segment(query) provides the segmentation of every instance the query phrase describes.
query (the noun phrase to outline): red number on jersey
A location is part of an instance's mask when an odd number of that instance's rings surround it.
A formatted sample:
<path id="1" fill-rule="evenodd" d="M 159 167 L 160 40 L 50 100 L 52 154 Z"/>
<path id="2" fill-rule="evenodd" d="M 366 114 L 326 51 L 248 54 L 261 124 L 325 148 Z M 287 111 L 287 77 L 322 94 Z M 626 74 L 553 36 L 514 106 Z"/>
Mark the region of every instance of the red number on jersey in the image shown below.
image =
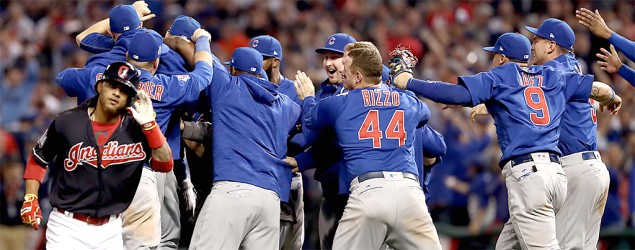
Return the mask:
<path id="1" fill-rule="evenodd" d="M 386 138 L 391 139 L 398 139 L 399 141 L 399 145 L 400 147 L 404 145 L 405 145 L 406 135 L 405 129 L 404 126 L 404 111 L 402 110 L 397 110 L 393 115 L 388 125 L 388 127 L 386 131 Z"/>
<path id="2" fill-rule="evenodd" d="M 379 119 L 378 110 L 370 110 L 367 114 L 358 132 L 358 136 L 359 140 L 366 139 L 373 139 L 373 148 L 381 148 L 381 141 L 382 133 L 379 127 Z"/>
<path id="3" fill-rule="evenodd" d="M 358 140 L 369 139 L 373 139 L 373 148 L 381 148 L 381 141 L 383 134 L 379 127 L 379 119 L 378 110 L 370 110 L 367 114 L 358 132 Z M 393 115 L 388 125 L 386 130 L 386 134 L 385 138 L 390 139 L 395 139 L 399 140 L 399 147 L 405 145 L 406 133 L 404 123 L 404 110 L 397 110 Z"/>
<path id="4" fill-rule="evenodd" d="M 593 99 L 589 99 L 589 103 L 591 104 L 591 116 L 594 124 L 597 124 L 597 112 L 594 105 L 595 101 Z"/>
<path id="5" fill-rule="evenodd" d="M 524 95 L 526 103 L 529 107 L 535 110 L 536 112 L 530 113 L 530 120 L 536 125 L 544 126 L 549 124 L 550 120 L 549 110 L 547 105 L 545 95 L 544 97 L 544 92 L 541 88 L 537 87 L 527 87 L 524 91 Z M 537 114 L 537 111 L 540 111 L 542 113 L 542 117 Z"/>

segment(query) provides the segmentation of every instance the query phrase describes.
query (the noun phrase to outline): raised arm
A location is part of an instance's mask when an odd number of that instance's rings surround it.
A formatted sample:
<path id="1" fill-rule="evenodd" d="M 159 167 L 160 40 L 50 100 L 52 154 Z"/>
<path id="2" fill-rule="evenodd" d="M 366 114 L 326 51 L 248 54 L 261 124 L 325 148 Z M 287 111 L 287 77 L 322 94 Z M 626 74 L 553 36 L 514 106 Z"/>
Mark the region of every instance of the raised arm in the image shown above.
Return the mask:
<path id="1" fill-rule="evenodd" d="M 586 27 L 595 35 L 602 38 L 607 40 L 625 54 L 630 60 L 635 61 L 635 42 L 629 40 L 621 36 L 615 32 L 610 29 L 600 14 L 598 10 L 594 12 L 585 8 L 580 8 L 582 9 L 576 11 L 576 16 L 579 20 L 579 23 Z"/>

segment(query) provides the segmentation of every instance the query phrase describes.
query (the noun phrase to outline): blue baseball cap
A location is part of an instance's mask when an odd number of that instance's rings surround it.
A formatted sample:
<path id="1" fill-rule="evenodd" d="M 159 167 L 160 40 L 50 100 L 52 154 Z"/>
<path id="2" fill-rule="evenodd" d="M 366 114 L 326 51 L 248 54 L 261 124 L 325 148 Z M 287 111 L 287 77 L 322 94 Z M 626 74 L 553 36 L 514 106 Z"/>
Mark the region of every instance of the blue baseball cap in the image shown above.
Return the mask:
<path id="1" fill-rule="evenodd" d="M 116 33 L 123 33 L 127 31 L 137 29 L 141 25 L 141 21 L 135 9 L 130 5 L 120 5 L 113 8 L 109 13 L 109 23 L 111 32 Z"/>
<path id="2" fill-rule="evenodd" d="M 337 33 L 335 34 L 330 36 L 326 41 L 324 47 L 319 48 L 315 50 L 316 52 L 320 54 L 324 52 L 329 51 L 340 53 L 344 53 L 345 46 L 356 41 L 353 37 L 347 34 L 343 33 Z"/>
<path id="3" fill-rule="evenodd" d="M 195 31 L 201 27 L 200 23 L 194 19 L 188 16 L 183 15 L 179 15 L 173 22 L 169 30 L 168 31 L 171 35 L 176 36 L 183 36 L 188 39 L 192 39 L 191 38 Z"/>
<path id="4" fill-rule="evenodd" d="M 520 34 L 516 33 L 503 33 L 497 40 L 493 47 L 484 47 L 483 50 L 491 52 L 496 53 L 502 54 L 509 58 L 522 61 L 529 61 L 531 49 L 531 44 L 528 38 Z"/>
<path id="5" fill-rule="evenodd" d="M 553 41 L 558 45 L 562 47 L 567 49 L 572 50 L 575 42 L 575 34 L 571 27 L 565 22 L 554 18 L 549 18 L 544 21 L 537 29 L 531 27 L 525 26 L 526 29 L 532 33 L 538 36 L 548 40 Z"/>
<path id="6" fill-rule="evenodd" d="M 163 43 L 163 38 L 159 33 L 154 30 L 150 29 L 144 29 L 144 30 L 149 32 L 156 40 L 160 41 L 162 45 L 161 46 L 161 55 L 162 55 L 168 52 L 170 49 L 167 45 Z"/>
<path id="7" fill-rule="evenodd" d="M 233 52 L 231 61 L 223 63 L 224 65 L 228 65 L 232 66 L 237 69 L 247 72 L 255 74 L 261 74 L 263 61 L 263 56 L 256 50 L 252 48 L 248 47 L 240 47 Z"/>
<path id="8" fill-rule="evenodd" d="M 147 62 L 152 61 L 158 58 L 162 51 L 162 39 L 157 39 L 157 37 L 152 35 L 149 31 L 146 30 L 135 33 L 132 37 L 130 43 L 128 47 L 128 57 L 136 61 L 141 62 Z"/>
<path id="9" fill-rule="evenodd" d="M 267 35 L 261 35 L 263 36 L 258 36 L 251 39 L 249 46 L 254 49 L 261 53 L 263 57 L 272 57 L 280 59 L 282 56 L 282 50 L 280 42 L 275 38 L 271 36 Z"/>

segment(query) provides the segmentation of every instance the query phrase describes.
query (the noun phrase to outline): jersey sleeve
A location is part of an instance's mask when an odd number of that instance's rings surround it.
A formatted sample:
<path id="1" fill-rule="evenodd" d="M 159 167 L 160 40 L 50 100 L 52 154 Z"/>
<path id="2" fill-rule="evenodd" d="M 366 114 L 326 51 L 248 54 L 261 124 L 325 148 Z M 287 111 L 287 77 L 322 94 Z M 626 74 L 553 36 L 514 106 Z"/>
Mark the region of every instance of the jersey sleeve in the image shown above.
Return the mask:
<path id="1" fill-rule="evenodd" d="M 170 77 L 169 82 L 167 86 L 169 102 L 175 105 L 186 103 L 193 103 L 197 101 L 201 91 L 202 91 L 209 86 L 213 78 L 213 70 L 211 66 L 204 62 L 197 62 L 194 71 L 186 75 L 174 75 Z"/>
<path id="2" fill-rule="evenodd" d="M 73 97 L 78 97 L 78 99 L 87 99 L 95 95 L 94 85 L 97 81 L 100 76 L 100 73 L 102 73 L 99 68 L 68 68 L 59 73 L 58 74 L 55 79 L 56 83 L 65 91 L 68 96 Z"/>
<path id="3" fill-rule="evenodd" d="M 616 49 L 624 53 L 625 56 L 632 61 L 635 61 L 635 42 L 629 40 L 614 32 L 615 33 L 612 33 L 608 40 L 612 44 L 616 47 Z"/>
<path id="4" fill-rule="evenodd" d="M 472 102 L 472 107 L 490 100 L 494 96 L 495 92 L 495 88 L 498 83 L 496 75 L 492 71 L 487 71 L 475 75 L 469 76 L 460 76 L 458 79 L 460 84 L 466 86 L 470 93 L 471 98 Z"/>
<path id="5" fill-rule="evenodd" d="M 423 155 L 428 158 L 439 157 L 445 155 L 447 150 L 447 147 L 443 136 L 438 132 L 426 125 L 422 129 L 423 134 L 421 138 L 422 139 L 421 143 L 423 147 Z"/>
<path id="6" fill-rule="evenodd" d="M 57 155 L 57 148 L 59 148 L 58 144 L 60 143 L 60 137 L 56 128 L 56 120 L 54 120 L 49 127 L 40 138 L 37 143 L 32 150 L 32 154 L 37 163 L 42 166 L 48 165 L 53 162 L 53 161 Z"/>
<path id="7" fill-rule="evenodd" d="M 423 102 L 415 98 L 416 103 L 418 107 L 417 109 L 418 109 L 419 116 L 417 128 L 419 128 L 425 125 L 429 121 L 431 114 L 430 110 L 427 105 Z"/>
<path id="8" fill-rule="evenodd" d="M 625 64 L 618 69 L 618 74 L 633 86 L 635 86 L 635 70 L 629 67 Z"/>
<path id="9" fill-rule="evenodd" d="M 303 101 L 302 110 L 302 123 L 303 131 L 307 144 L 311 145 L 316 141 L 322 131 L 334 125 L 337 116 L 338 106 L 334 105 L 338 98 L 329 98 L 316 102 L 315 97 L 308 97 Z"/>
<path id="10" fill-rule="evenodd" d="M 115 45 L 115 40 L 110 36 L 105 35 L 97 33 L 92 33 L 83 38 L 79 45 L 82 50 L 95 54 L 107 52 L 111 50 Z"/>
<path id="11" fill-rule="evenodd" d="M 563 75 L 565 82 L 565 100 L 570 101 L 587 102 L 590 96 L 591 89 L 593 84 L 594 76 L 592 75 L 582 75 L 575 73 L 565 73 Z"/>

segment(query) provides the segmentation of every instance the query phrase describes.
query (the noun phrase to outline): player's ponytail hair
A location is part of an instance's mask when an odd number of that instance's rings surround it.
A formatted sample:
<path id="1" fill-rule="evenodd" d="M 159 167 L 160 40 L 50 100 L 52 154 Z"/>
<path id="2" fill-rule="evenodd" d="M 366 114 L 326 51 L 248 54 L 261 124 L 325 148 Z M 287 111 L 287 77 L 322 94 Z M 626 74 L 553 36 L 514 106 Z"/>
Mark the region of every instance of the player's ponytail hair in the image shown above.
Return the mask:
<path id="1" fill-rule="evenodd" d="M 345 48 L 345 51 L 348 52 L 348 57 L 352 58 L 351 69 L 353 71 L 359 71 L 364 77 L 368 83 L 377 84 L 381 83 L 381 79 L 383 67 L 381 55 L 377 48 L 372 44 L 372 43 L 363 41 L 348 44 Z"/>

